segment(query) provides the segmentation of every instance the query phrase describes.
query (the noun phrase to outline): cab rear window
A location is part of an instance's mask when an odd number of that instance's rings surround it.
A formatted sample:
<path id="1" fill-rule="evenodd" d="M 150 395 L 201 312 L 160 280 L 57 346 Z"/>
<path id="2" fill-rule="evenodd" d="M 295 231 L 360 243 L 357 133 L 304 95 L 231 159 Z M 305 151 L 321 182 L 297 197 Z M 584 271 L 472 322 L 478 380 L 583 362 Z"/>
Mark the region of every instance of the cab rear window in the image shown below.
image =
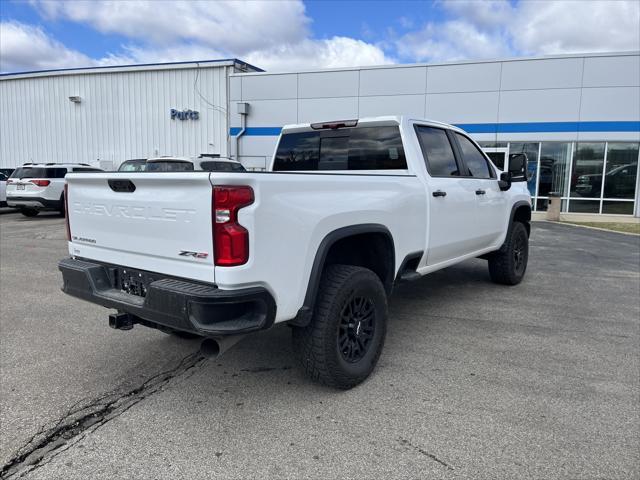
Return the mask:
<path id="1" fill-rule="evenodd" d="M 326 171 L 407 169 L 407 164 L 398 126 L 378 126 L 290 133 L 282 136 L 275 155 L 273 171 Z"/>

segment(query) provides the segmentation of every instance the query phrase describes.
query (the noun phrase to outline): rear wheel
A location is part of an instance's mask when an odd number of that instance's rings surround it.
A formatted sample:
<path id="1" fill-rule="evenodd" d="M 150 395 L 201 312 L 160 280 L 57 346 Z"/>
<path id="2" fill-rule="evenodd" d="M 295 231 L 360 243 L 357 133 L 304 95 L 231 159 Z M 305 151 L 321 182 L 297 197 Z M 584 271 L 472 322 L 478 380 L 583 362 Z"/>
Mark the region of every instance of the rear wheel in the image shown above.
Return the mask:
<path id="1" fill-rule="evenodd" d="M 511 227 L 508 233 L 504 243 L 500 250 L 491 254 L 488 263 L 490 275 L 493 282 L 508 285 L 515 285 L 521 282 L 526 270 L 528 261 L 528 236 L 526 228 L 524 224 L 520 222 L 514 222 Z"/>
<path id="2" fill-rule="evenodd" d="M 294 351 L 306 373 L 314 380 L 331 387 L 342 389 L 349 389 L 364 381 L 374 369 L 382 350 L 386 333 L 387 313 L 387 302 L 385 290 L 378 276 L 368 269 L 346 265 L 330 265 L 325 269 L 321 282 L 313 318 L 307 327 L 294 327 L 292 336 Z"/>
<path id="3" fill-rule="evenodd" d="M 27 217 L 34 217 L 38 215 L 39 213 L 39 211 L 35 209 L 28 208 L 24 208 L 20 210 L 20 212 L 21 214 Z"/>

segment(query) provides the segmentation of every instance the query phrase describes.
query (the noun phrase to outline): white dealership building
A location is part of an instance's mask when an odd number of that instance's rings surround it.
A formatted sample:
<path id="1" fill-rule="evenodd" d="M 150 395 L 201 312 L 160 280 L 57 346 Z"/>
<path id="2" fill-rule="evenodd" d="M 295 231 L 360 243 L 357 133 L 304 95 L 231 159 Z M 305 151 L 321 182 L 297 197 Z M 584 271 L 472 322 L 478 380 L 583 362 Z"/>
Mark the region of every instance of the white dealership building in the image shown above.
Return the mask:
<path id="1" fill-rule="evenodd" d="M 28 162 L 84 162 L 113 169 L 126 159 L 166 155 L 195 156 L 205 153 L 237 157 L 248 169 L 264 169 L 275 146 L 281 127 L 286 124 L 399 114 L 453 123 L 467 130 L 500 165 L 508 152 L 527 152 L 532 175 L 529 185 L 536 211 L 546 210 L 549 192 L 560 192 L 563 212 L 640 216 L 638 177 L 640 130 L 640 52 L 629 52 L 442 64 L 400 65 L 289 72 L 265 72 L 237 59 L 2 74 L 0 78 L 0 167 L 13 167 Z"/>

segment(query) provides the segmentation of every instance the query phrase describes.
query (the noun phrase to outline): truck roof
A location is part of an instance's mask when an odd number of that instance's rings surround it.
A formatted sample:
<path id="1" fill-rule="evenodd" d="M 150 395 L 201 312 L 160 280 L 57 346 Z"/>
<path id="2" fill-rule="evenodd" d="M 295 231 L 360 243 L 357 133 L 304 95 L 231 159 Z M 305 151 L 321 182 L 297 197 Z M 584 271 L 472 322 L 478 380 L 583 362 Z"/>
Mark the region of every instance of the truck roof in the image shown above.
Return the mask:
<path id="1" fill-rule="evenodd" d="M 456 126 L 430 119 L 424 119 L 398 115 L 390 115 L 386 116 L 366 117 L 356 119 L 333 119 L 319 122 L 292 124 L 286 125 L 282 128 L 282 132 L 287 132 L 306 131 L 332 128 L 328 125 L 343 124 L 344 127 L 357 126 L 355 125 L 349 125 L 356 122 L 358 126 L 365 126 L 400 125 L 404 123 L 418 123 L 446 128 L 459 131 L 464 131 Z"/>

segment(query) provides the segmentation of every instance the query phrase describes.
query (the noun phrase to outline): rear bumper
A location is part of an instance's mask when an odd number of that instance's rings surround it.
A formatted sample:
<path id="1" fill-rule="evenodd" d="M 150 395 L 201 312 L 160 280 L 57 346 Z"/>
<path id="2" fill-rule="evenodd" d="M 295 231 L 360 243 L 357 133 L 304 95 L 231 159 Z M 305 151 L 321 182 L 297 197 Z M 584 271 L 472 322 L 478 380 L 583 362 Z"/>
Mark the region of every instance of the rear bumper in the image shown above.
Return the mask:
<path id="1" fill-rule="evenodd" d="M 33 208 L 41 210 L 48 209 L 55 210 L 59 210 L 62 208 L 62 204 L 60 200 L 53 200 L 32 196 L 7 196 L 7 204 L 9 207 L 20 208 Z"/>
<path id="2" fill-rule="evenodd" d="M 222 290 L 211 284 L 205 284 L 177 278 L 164 277 L 149 283 L 145 297 L 132 295 L 115 287 L 115 277 L 118 266 L 70 258 L 66 258 L 58 263 L 63 277 L 63 291 L 69 295 L 132 315 L 137 322 L 153 327 L 174 329 L 194 333 L 205 336 L 219 336 L 241 334 L 268 328 L 274 323 L 276 308 L 274 299 L 266 289 L 258 287 L 235 290 Z"/>

